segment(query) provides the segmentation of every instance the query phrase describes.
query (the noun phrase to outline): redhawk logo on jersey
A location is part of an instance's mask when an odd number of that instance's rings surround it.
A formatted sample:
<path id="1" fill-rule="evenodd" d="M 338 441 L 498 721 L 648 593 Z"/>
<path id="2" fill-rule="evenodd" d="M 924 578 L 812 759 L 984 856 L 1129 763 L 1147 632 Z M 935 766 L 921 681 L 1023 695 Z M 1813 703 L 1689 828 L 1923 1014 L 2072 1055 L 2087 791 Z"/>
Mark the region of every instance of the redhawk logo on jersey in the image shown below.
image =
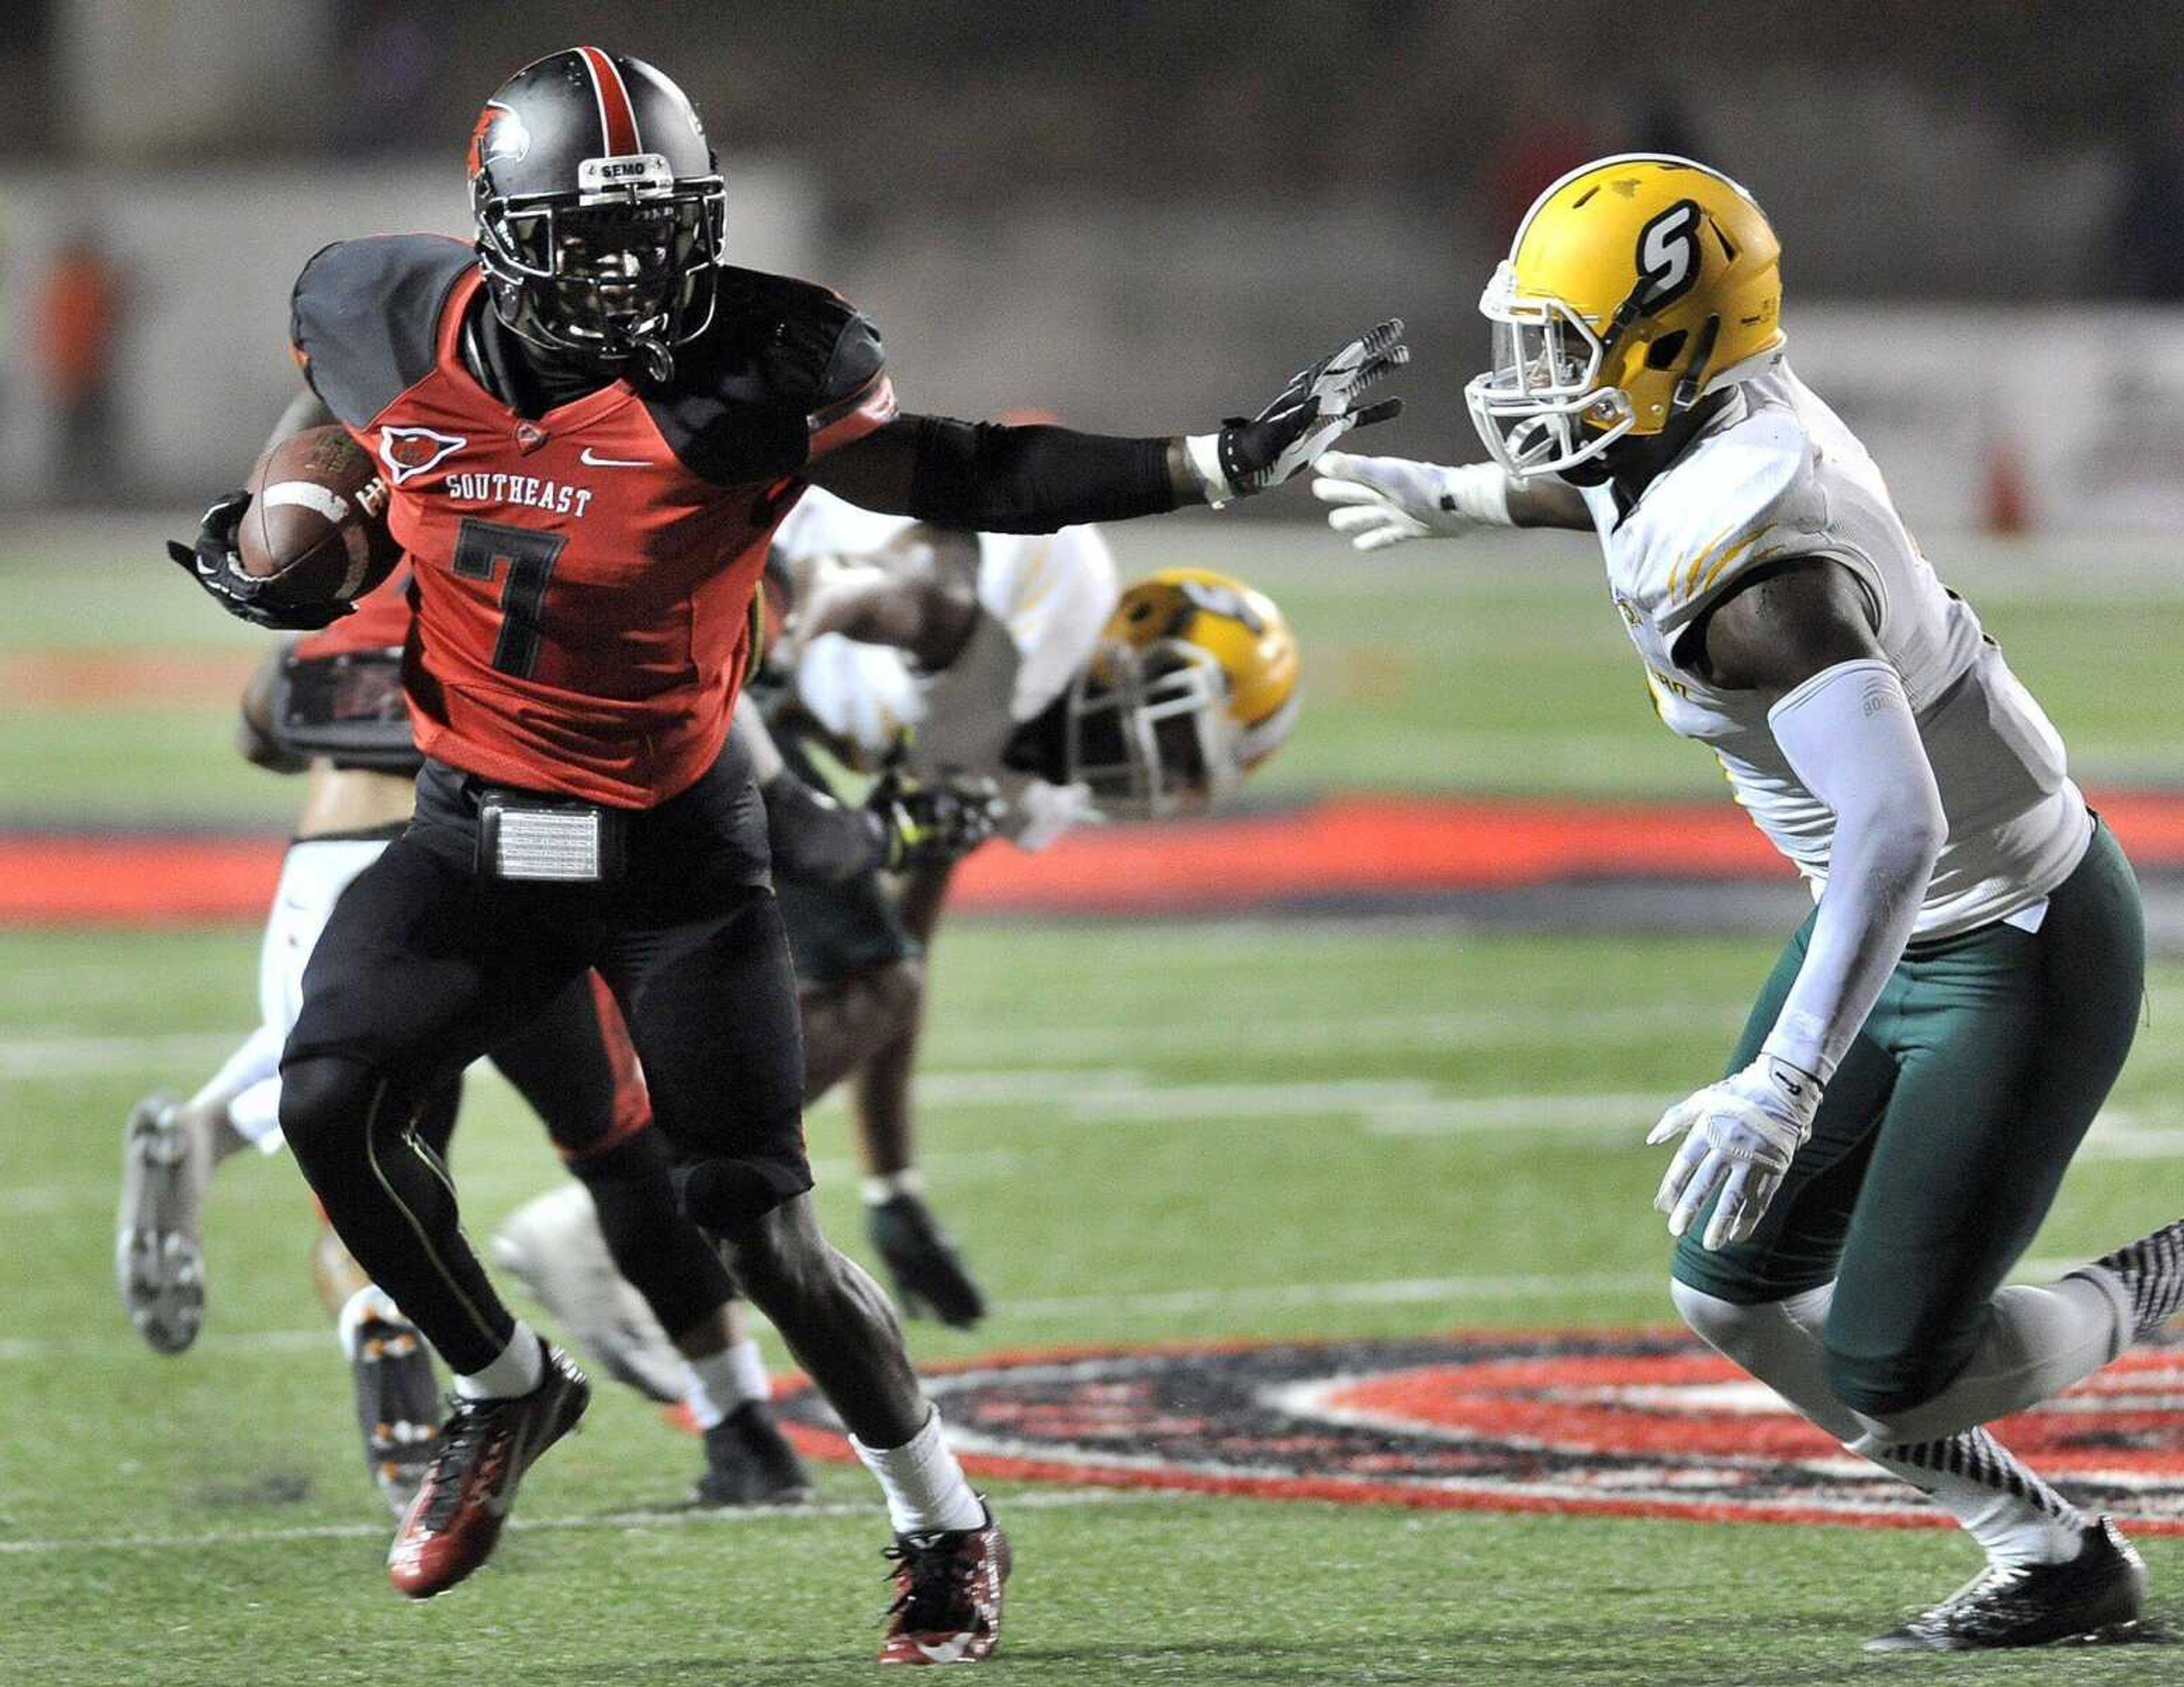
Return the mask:
<path id="1" fill-rule="evenodd" d="M 398 486 L 432 469 L 469 443 L 465 437 L 448 435 L 424 427 L 386 426 L 381 430 L 379 453 L 389 469 L 394 484 Z"/>

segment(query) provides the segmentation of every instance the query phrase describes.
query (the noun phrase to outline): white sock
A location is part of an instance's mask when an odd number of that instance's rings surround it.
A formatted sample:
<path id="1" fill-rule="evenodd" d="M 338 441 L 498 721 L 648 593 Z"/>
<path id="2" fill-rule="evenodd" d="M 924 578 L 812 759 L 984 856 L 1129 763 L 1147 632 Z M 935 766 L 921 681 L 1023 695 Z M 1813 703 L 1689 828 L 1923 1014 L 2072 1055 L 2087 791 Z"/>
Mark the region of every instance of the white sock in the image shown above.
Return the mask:
<path id="1" fill-rule="evenodd" d="M 470 1400 L 515 1398 L 532 1392 L 543 1381 L 544 1358 L 543 1345 L 526 1323 L 519 1318 L 508 1344 L 489 1365 L 477 1373 L 457 1374 L 453 1382 L 457 1396 Z"/>
<path id="2" fill-rule="evenodd" d="M 1892 1447 L 1881 1454 L 1864 1456 L 1925 1492 L 1954 1516 L 1997 1565 L 2058 1564 L 2075 1558 L 2083 1548 L 2088 1521 L 2082 1512 L 2040 1478 L 1982 1428 L 1932 1442 Z"/>
<path id="3" fill-rule="evenodd" d="M 986 1512 L 946 1444 L 938 1409 L 930 1406 L 925 1425 L 908 1442 L 891 1449 L 872 1449 L 851 1436 L 850 1445 L 882 1486 L 894 1530 L 900 1535 L 970 1529 L 983 1526 Z"/>
<path id="4" fill-rule="evenodd" d="M 864 1203 L 868 1205 L 882 1205 L 901 1195 L 923 1196 L 924 1186 L 921 1172 L 912 1166 L 894 1173 L 868 1175 L 861 1181 L 861 1192 Z"/>
<path id="5" fill-rule="evenodd" d="M 772 1385 L 759 1344 L 752 1338 L 748 1337 L 732 1344 L 726 1351 L 733 1367 L 735 1396 L 738 1402 L 754 1400 L 764 1401 L 771 1399 Z"/>
<path id="6" fill-rule="evenodd" d="M 2137 1329 L 2130 1292 L 2114 1273 L 2095 1265 L 2046 1287 L 2005 1287 L 1990 1301 L 1992 1315 L 1971 1359 L 1940 1394 L 1908 1411 L 1883 1418 L 1858 1414 L 1866 1434 L 1852 1440 L 1857 1450 L 1865 1454 L 1900 1445 L 1930 1441 L 2023 1411 L 2061 1393 L 2116 1358 L 2134 1339 Z"/>
<path id="7" fill-rule="evenodd" d="M 685 1374 L 684 1401 L 701 1430 L 713 1428 L 748 1400 L 769 1399 L 770 1387 L 756 1340 L 746 1338 L 709 1356 L 682 1360 Z"/>
<path id="8" fill-rule="evenodd" d="M 1993 1562 L 2010 1564 L 2064 1562 L 2081 1551 L 2086 1519 L 1983 1429 L 1924 1444 L 1869 1447 L 1858 1441 L 1861 1420 L 1833 1394 L 1825 1379 L 1822 1333 L 1834 1290 L 1832 1284 L 1776 1302 L 1741 1306 L 1674 1283 L 1671 1295 L 1688 1325 L 1712 1346 L 1769 1387 L 1807 1419 L 1857 1453 L 1922 1491 L 1957 1519 Z"/>

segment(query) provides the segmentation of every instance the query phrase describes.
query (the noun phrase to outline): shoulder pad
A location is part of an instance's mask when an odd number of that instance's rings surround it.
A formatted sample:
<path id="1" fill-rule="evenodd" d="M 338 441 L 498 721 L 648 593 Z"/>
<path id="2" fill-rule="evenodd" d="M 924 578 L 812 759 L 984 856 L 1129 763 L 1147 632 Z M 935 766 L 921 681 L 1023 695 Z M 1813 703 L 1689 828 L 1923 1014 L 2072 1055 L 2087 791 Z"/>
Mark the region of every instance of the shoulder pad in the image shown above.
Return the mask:
<path id="1" fill-rule="evenodd" d="M 819 414 L 863 392 L 883 366 L 885 355 L 877 328 L 847 301 L 823 287 L 786 277 L 733 269 L 722 271 L 720 309 L 732 321 L 732 337 L 751 347 L 772 390 L 810 415 Z"/>
<path id="2" fill-rule="evenodd" d="M 833 442 L 878 424 L 893 411 L 878 332 L 848 303 L 823 287 L 786 277 L 730 268 L 722 271 L 714 322 L 695 342 L 676 351 L 674 375 L 663 390 L 645 392 L 645 402 L 671 449 L 692 472 L 716 485 L 759 484 L 796 475 Z"/>
<path id="3" fill-rule="evenodd" d="M 361 430 L 404 391 L 431 371 L 442 312 L 451 288 L 476 265 L 472 249 L 460 241 L 432 234 L 375 237 L 334 243 L 316 253 L 299 274 L 292 298 L 292 340 L 294 352 L 313 389 L 344 426 Z"/>
<path id="4" fill-rule="evenodd" d="M 1658 491 L 1671 494 L 1645 515 L 1653 530 L 1644 582 L 1647 610 L 1664 632 L 1673 633 L 1691 622 L 1753 570 L 1808 549 L 1824 548 L 1825 512 L 1809 472 L 1810 440 L 1796 416 L 1773 407 L 1759 411 L 1708 441 L 1698 459 L 1680 466 Z"/>

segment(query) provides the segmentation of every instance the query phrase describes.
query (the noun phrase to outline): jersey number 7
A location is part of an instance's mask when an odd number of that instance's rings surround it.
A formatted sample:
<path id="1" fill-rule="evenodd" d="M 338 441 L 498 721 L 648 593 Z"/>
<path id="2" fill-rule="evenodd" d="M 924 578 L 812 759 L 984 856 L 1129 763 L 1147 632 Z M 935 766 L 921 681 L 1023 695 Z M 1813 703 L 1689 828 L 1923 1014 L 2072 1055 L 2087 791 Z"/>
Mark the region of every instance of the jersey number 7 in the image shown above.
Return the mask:
<path id="1" fill-rule="evenodd" d="M 504 565 L 507 572 L 500 599 L 502 621 L 493 658 L 494 670 L 522 678 L 532 676 L 543 632 L 544 602 L 553 569 L 567 543 L 566 535 L 542 532 L 468 518 L 460 522 L 452 567 L 459 576 L 490 582 Z"/>

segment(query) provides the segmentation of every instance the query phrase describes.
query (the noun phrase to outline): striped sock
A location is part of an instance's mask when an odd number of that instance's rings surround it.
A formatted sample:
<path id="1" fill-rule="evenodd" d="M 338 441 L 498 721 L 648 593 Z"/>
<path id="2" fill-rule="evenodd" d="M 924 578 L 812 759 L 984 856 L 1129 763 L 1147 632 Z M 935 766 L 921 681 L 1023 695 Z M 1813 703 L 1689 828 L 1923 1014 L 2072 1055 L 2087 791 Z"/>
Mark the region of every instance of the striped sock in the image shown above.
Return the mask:
<path id="1" fill-rule="evenodd" d="M 2089 1269 L 2104 1270 L 2120 1282 L 2128 1295 L 2135 1326 L 2134 1339 L 2142 1340 L 2158 1332 L 2184 1307 L 2184 1220 L 2179 1220 L 2097 1261 Z"/>
<path id="2" fill-rule="evenodd" d="M 1952 1513 L 1986 1551 L 1992 1562 L 2012 1565 L 2067 1562 L 2081 1549 L 2088 1518 L 1981 1428 L 1937 1440 L 1889 1446 L 1869 1456 L 1930 1495 Z"/>

